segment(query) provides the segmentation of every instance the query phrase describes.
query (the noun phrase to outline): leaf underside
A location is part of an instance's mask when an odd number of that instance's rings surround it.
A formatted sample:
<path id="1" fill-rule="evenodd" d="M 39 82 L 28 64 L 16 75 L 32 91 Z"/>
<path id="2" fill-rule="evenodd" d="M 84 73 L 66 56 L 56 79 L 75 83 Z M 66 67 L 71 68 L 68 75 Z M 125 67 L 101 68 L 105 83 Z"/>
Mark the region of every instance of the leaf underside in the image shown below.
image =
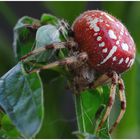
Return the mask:
<path id="1" fill-rule="evenodd" d="M 25 73 L 20 63 L 19 63 L 8 72 L 0 79 L 0 104 L 9 116 L 18 129 L 21 133 L 22 136 L 26 138 L 30 138 L 34 136 L 38 131 L 41 125 L 43 117 L 43 106 L 42 87 L 38 74 L 35 73 L 28 75 Z"/>

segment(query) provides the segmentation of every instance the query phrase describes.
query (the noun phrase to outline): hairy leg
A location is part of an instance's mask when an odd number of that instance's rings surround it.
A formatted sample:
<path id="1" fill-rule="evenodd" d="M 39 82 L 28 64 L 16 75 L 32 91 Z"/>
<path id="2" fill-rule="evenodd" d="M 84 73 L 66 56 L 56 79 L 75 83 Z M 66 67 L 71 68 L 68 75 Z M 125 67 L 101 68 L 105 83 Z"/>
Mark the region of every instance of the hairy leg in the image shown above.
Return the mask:
<path id="1" fill-rule="evenodd" d="M 106 72 L 105 74 L 101 75 L 98 79 L 91 83 L 89 85 L 90 88 L 95 88 L 106 83 L 109 83 L 107 82 L 111 80 L 110 74 L 109 76 Z"/>
<path id="2" fill-rule="evenodd" d="M 114 103 L 116 91 L 116 87 L 118 80 L 118 74 L 115 72 L 111 73 L 113 74 L 111 79 L 112 79 L 110 92 L 109 99 L 106 111 L 97 129 L 97 131 L 100 129 L 106 120 L 110 113 L 113 105 Z"/>
<path id="3" fill-rule="evenodd" d="M 42 47 L 36 49 L 30 52 L 22 57 L 21 58 L 20 60 L 23 61 L 25 61 L 26 57 L 27 59 L 28 57 L 36 54 L 50 49 L 62 49 L 67 47 L 70 48 L 71 47 L 72 48 L 77 46 L 77 44 L 73 41 L 69 41 L 65 42 L 61 42 L 52 44 Z"/>
<path id="4" fill-rule="evenodd" d="M 56 61 L 47 65 L 40 67 L 40 68 L 29 71 L 27 72 L 30 73 L 37 72 L 43 69 L 48 69 L 53 68 L 57 66 L 61 66 L 75 64 L 73 63 L 78 64 L 83 64 L 80 62 L 85 62 L 88 58 L 87 54 L 84 52 L 77 55 L 78 56 L 73 56 L 65 58 L 61 60 Z"/>
<path id="5" fill-rule="evenodd" d="M 126 99 L 124 89 L 125 89 L 123 80 L 119 77 L 118 83 L 119 85 L 119 94 L 121 105 L 121 110 L 119 115 L 112 127 L 109 132 L 110 134 L 112 132 L 114 128 L 115 128 L 122 118 L 125 112 L 126 108 Z"/>

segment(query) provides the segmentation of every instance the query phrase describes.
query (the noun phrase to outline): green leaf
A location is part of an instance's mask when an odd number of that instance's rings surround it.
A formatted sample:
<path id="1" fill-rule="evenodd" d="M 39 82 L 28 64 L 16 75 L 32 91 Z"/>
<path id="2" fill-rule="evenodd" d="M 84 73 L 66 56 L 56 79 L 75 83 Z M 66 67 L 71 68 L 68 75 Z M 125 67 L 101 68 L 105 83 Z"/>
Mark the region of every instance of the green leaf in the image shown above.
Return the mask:
<path id="1" fill-rule="evenodd" d="M 96 90 L 87 90 L 79 94 L 74 95 L 75 100 L 76 114 L 77 115 L 78 131 L 79 131 L 84 134 L 86 133 L 93 134 L 97 137 L 102 138 L 110 138 L 110 136 L 108 132 L 108 121 L 106 121 L 103 127 L 103 130 L 100 130 L 97 134 L 96 130 L 98 125 L 102 118 L 104 114 L 103 112 L 107 103 L 108 99 L 108 88 L 106 87 L 104 87 L 103 90 L 99 89 L 99 88 Z M 101 108 L 102 106 L 102 110 Z"/>
<path id="2" fill-rule="evenodd" d="M 26 25 L 32 26 L 33 25 L 38 25 L 41 23 L 38 20 L 27 16 L 25 16 L 20 19 L 19 20 L 15 26 L 14 29 L 14 41 L 13 46 L 14 44 L 14 49 L 15 55 L 18 60 L 24 55 L 31 51 L 34 47 L 35 38 L 36 32 L 36 30 L 33 30 L 27 29 Z"/>
<path id="3" fill-rule="evenodd" d="M 54 36 L 56 38 L 57 37 L 58 38 L 57 36 L 58 34 L 57 32 L 60 31 L 59 32 L 59 39 L 61 39 L 61 41 L 66 41 L 68 37 L 68 32 L 67 31 L 70 26 L 69 27 L 68 23 L 63 20 L 60 19 L 52 15 L 48 14 L 46 14 L 46 13 L 42 15 L 41 18 L 41 24 L 46 25 L 47 24 L 48 25 L 55 26 L 50 28 L 52 28 L 52 32 L 51 32 L 50 36 Z M 56 36 L 55 34 L 56 32 Z M 57 31 L 56 30 L 57 28 Z"/>
<path id="4" fill-rule="evenodd" d="M 56 43 L 61 41 L 60 38 L 60 33 L 58 29 L 53 25 L 48 24 L 48 25 L 41 26 L 37 31 L 36 36 L 36 47 L 34 48 L 44 47 L 53 43 Z"/>
<path id="5" fill-rule="evenodd" d="M 42 14 L 40 21 L 42 25 L 49 24 L 54 25 L 58 24 L 58 19 L 54 16 L 49 14 L 43 13 L 45 14 Z"/>
<path id="6" fill-rule="evenodd" d="M 18 45 L 18 43 L 15 43 L 15 48 L 17 48 L 15 52 L 19 55 L 21 56 L 22 53 L 26 51 L 26 52 L 31 51 L 31 49 L 37 49 L 41 47 L 44 47 L 51 44 L 56 43 L 63 41 L 67 38 L 68 34 L 67 29 L 65 28 L 62 29 L 64 30 L 60 32 L 61 25 L 61 21 L 57 18 L 54 16 L 47 14 L 43 14 L 41 18 L 41 24 L 43 24 L 43 26 L 39 27 L 37 30 L 37 32 L 35 32 L 34 39 L 32 37 L 31 40 L 33 39 L 35 41 L 31 43 L 33 44 L 32 48 L 31 47 L 31 45 L 30 40 L 26 40 L 27 42 L 27 44 L 24 44 Z M 38 53 L 27 58 L 25 62 L 34 61 L 34 63 L 41 63 L 45 64 L 49 62 L 52 62 L 56 60 L 56 58 L 58 59 L 57 53 L 58 55 L 59 53 L 60 52 L 54 49 L 49 49 L 45 51 L 44 52 Z M 29 30 L 24 26 L 27 24 L 32 25 L 34 19 L 32 18 L 27 17 L 23 17 L 23 18 L 19 20 L 15 28 L 15 30 L 20 31 L 18 30 L 22 28 L 22 34 L 19 34 L 20 32 L 17 33 L 20 35 L 20 38 L 30 38 L 30 36 L 28 36 Z M 30 50 L 27 51 L 27 48 L 29 48 Z M 21 42 L 22 43 L 22 40 L 18 40 Z M 30 48 L 29 46 L 30 43 Z M 45 24 L 47 25 L 44 25 Z M 21 48 L 23 49 L 20 49 Z M 61 51 L 62 53 L 62 50 Z"/>
<path id="7" fill-rule="evenodd" d="M 66 40 L 63 38 L 67 37 L 67 35 L 68 33 L 66 28 L 63 28 L 63 32 L 60 32 L 59 29 L 62 25 L 57 23 L 60 23 L 60 20 L 55 17 L 51 16 L 51 20 L 54 20 L 55 25 L 50 24 L 49 20 L 48 22 L 46 21 L 50 19 L 50 15 L 46 14 L 43 14 L 43 17 L 40 19 L 44 20 L 42 21 L 47 23 L 47 24 L 42 26 L 39 28 L 38 29 L 36 33 L 35 42 L 36 42 L 34 50 L 35 49 L 37 49 L 41 47 L 47 47 L 45 46 L 55 43 L 53 44 Z M 25 62 L 28 66 L 26 67 L 28 71 L 29 70 L 36 68 L 39 66 L 47 64 L 51 62 L 53 62 L 59 59 L 60 58 L 62 58 L 62 55 L 67 54 L 67 49 L 68 48 L 59 50 L 55 49 L 52 48 L 42 52 L 38 53 L 27 58 Z M 33 65 L 31 66 L 30 64 L 28 65 L 29 60 Z M 61 57 L 60 55 L 61 53 Z"/>
<path id="8" fill-rule="evenodd" d="M 5 114 L 2 118 L 1 124 L 0 135 L 2 138 L 20 138 L 21 136 L 19 132 L 18 132 L 16 128 L 13 124 L 9 117 L 6 115 Z"/>
<path id="9" fill-rule="evenodd" d="M 35 136 L 39 130 L 42 123 L 43 115 L 43 103 L 42 86 L 38 74 L 34 73 L 29 75 L 24 72 L 26 71 L 24 71 L 21 63 L 18 63 L 18 64 L 5 74 L 0 80 L 0 104 L 2 107 L 6 112 L 14 124 L 20 132 L 23 137 L 27 138 L 31 138 Z"/>

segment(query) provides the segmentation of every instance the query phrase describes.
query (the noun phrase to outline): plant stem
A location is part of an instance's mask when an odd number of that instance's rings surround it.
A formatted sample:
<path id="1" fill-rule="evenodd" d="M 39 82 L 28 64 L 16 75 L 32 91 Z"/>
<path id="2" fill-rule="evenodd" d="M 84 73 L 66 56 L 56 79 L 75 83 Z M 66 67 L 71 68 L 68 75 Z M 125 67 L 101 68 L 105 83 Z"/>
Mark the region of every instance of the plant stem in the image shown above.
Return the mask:
<path id="1" fill-rule="evenodd" d="M 80 94 L 74 94 L 74 99 L 75 105 L 76 115 L 77 119 L 78 131 L 82 132 L 86 132 L 86 129 L 84 117 L 84 112 L 82 103 L 81 96 Z"/>

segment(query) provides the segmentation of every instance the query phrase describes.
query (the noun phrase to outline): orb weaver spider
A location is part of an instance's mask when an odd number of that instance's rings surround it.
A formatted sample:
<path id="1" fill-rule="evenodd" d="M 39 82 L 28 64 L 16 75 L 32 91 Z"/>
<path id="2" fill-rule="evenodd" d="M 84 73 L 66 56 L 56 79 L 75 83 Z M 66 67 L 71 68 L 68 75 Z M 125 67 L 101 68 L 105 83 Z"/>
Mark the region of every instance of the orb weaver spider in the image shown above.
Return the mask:
<path id="1" fill-rule="evenodd" d="M 68 39 L 64 42 L 58 42 L 47 45 L 45 43 L 44 46 L 36 49 L 21 58 L 21 61 L 25 61 L 30 56 L 32 56 L 44 51 L 51 49 L 59 50 L 64 48 L 68 48 L 69 52 L 69 56 L 61 60 L 58 60 L 54 62 L 33 70 L 27 72 L 31 73 L 39 71 L 43 69 L 47 69 L 52 68 L 58 66 L 67 66 L 72 73 L 74 78 L 73 79 L 73 86 L 77 91 L 81 91 L 87 88 L 95 88 L 99 86 L 104 84 L 111 83 L 109 98 L 106 111 L 97 129 L 97 131 L 102 127 L 107 118 L 110 114 L 113 105 L 115 100 L 116 88 L 118 84 L 119 92 L 118 90 L 121 106 L 121 110 L 119 115 L 109 132 L 111 133 L 120 121 L 125 113 L 126 107 L 126 100 L 124 91 L 125 89 L 124 83 L 121 77 L 121 73 L 122 73 L 129 69 L 132 65 L 134 63 L 136 50 L 135 49 L 135 44 L 131 36 L 123 24 L 119 20 L 105 12 L 97 10 L 90 10 L 92 11 L 87 11 L 80 15 L 74 22 L 71 29 L 68 24 L 61 20 L 61 25 L 58 31 L 64 33 L 66 28 L 67 32 L 68 30 L 69 35 Z M 38 37 L 39 31 L 45 29 L 46 24 L 44 27 L 37 27 L 37 32 L 36 37 Z M 33 27 L 27 27 L 30 28 L 35 28 Z M 57 33 L 54 34 L 57 35 Z"/>

